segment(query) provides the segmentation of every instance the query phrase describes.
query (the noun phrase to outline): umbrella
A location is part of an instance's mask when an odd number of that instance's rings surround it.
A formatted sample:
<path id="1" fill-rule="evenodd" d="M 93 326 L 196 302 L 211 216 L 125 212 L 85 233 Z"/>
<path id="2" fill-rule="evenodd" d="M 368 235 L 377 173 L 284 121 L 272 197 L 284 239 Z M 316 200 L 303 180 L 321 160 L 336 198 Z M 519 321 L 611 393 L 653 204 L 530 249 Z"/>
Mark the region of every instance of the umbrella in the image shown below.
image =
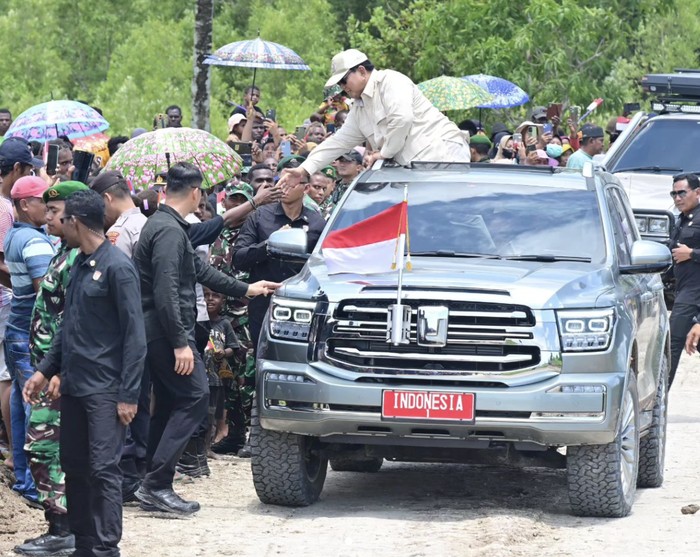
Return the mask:
<path id="1" fill-rule="evenodd" d="M 529 97 L 525 91 L 513 83 L 505 79 L 499 77 L 482 74 L 475 74 L 462 77 L 462 79 L 475 84 L 479 86 L 492 95 L 493 100 L 478 106 L 480 108 L 488 108 L 493 109 L 515 107 L 529 102 Z"/>
<path id="2" fill-rule="evenodd" d="M 237 41 L 221 47 L 204 60 L 205 64 L 225 66 L 233 66 L 253 68 L 253 85 L 254 87 L 257 68 L 291 70 L 311 70 L 302 58 L 292 50 L 280 44 L 263 40 L 258 37 L 253 40 Z"/>
<path id="3" fill-rule="evenodd" d="M 116 151 L 106 166 L 104 170 L 116 170 L 121 172 L 131 183 L 133 189 L 144 189 L 154 182 L 157 174 L 165 172 L 176 162 L 189 162 L 198 167 L 203 174 L 205 183 L 210 187 L 222 181 L 227 180 L 240 173 L 243 161 L 227 144 L 206 131 L 183 127 L 159 129 L 139 136 L 130 140 Z"/>
<path id="4" fill-rule="evenodd" d="M 99 131 L 98 133 L 88 136 L 71 140 L 76 150 L 86 151 L 94 154 L 100 158 L 100 166 L 104 167 L 109 158 L 108 142 L 110 138 L 105 134 Z"/>
<path id="5" fill-rule="evenodd" d="M 56 139 L 60 136 L 66 136 L 71 139 L 88 136 L 106 130 L 110 124 L 95 110 L 87 105 L 76 101 L 64 100 L 54 100 L 34 106 L 21 113 L 14 121 L 6 133 L 6 137 L 21 137 L 29 141 L 36 141 L 43 142 Z"/>
<path id="6" fill-rule="evenodd" d="M 441 76 L 418 84 L 418 87 L 431 102 L 437 108 L 441 111 L 458 110 L 463 110 L 475 107 L 491 101 L 492 97 L 489 93 L 477 85 L 457 77 Z"/>

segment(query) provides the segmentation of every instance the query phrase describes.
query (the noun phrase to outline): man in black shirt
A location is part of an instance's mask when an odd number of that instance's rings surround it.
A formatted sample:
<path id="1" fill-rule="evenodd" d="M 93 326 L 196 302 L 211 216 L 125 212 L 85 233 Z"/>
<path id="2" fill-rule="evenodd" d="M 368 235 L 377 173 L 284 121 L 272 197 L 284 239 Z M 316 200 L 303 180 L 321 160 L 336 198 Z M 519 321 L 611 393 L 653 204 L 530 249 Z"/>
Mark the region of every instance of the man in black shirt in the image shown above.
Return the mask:
<path id="1" fill-rule="evenodd" d="M 138 275 L 129 258 L 104 238 L 104 204 L 100 195 L 90 190 L 77 192 L 67 198 L 62 221 L 64 234 L 68 247 L 80 247 L 81 251 L 71 271 L 62 323 L 55 336 L 50 350 L 38 365 L 38 370 L 26 384 L 23 394 L 27 403 L 38 403 L 40 393 L 49 378 L 49 397 L 62 396 L 60 450 L 61 464 L 64 471 L 70 530 L 75 536 L 76 555 L 118 557 L 122 528 L 121 474 L 119 464 L 126 426 L 136 414 L 146 351 L 146 345 Z"/>
<path id="2" fill-rule="evenodd" d="M 172 489 L 175 467 L 189 439 L 207 418 L 209 390 L 205 369 L 195 345 L 196 299 L 195 286 L 198 282 L 217 292 L 236 297 L 269 295 L 279 285 L 264 280 L 248 285 L 215 270 L 196 257 L 188 235 L 190 224 L 183 218 L 197 209 L 201 195 L 202 174 L 193 164 L 177 163 L 167 173 L 167 199 L 149 219 L 143 229 L 134 254 L 134 261 L 140 273 L 142 299 L 148 348 L 147 364 L 153 383 L 155 406 L 150 426 L 148 453 L 148 472 L 136 495 L 147 507 L 182 515 L 189 515 L 199 510 L 199 503 L 183 501 Z"/>
<path id="3" fill-rule="evenodd" d="M 681 213 L 675 229 L 671 245 L 674 262 L 673 271 L 675 279 L 676 295 L 670 319 L 671 345 L 671 358 L 669 378 L 669 387 L 673 381 L 686 340 L 686 336 L 693 325 L 693 320 L 700 312 L 700 182 L 697 176 L 693 174 L 674 175 L 672 196 L 676 207 Z"/>
<path id="4" fill-rule="evenodd" d="M 267 241 L 271 233 L 283 228 L 303 228 L 307 233 L 307 250 L 312 251 L 325 225 L 325 220 L 318 212 L 304 206 L 303 201 L 308 185 L 308 177 L 304 176 L 299 183 L 285 191 L 280 202 L 258 208 L 255 213 L 250 215 L 244 224 L 233 248 L 233 265 L 238 271 L 249 271 L 251 281 L 259 280 L 263 277 L 279 282 L 296 275 L 301 269 L 301 265 L 296 265 L 270 257 L 267 253 Z M 250 332 L 253 342 L 253 346 L 256 351 L 261 327 L 269 304 L 269 298 L 256 298 L 249 303 L 248 307 Z"/>

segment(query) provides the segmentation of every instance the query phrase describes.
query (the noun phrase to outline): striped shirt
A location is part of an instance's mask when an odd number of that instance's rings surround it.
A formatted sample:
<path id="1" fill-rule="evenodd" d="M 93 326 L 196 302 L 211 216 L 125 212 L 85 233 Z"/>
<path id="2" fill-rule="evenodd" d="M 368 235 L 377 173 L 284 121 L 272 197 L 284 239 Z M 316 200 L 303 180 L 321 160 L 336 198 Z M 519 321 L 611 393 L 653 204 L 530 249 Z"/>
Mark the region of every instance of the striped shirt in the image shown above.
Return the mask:
<path id="1" fill-rule="evenodd" d="M 12 287 L 12 299 L 8 326 L 24 331 L 29 332 L 33 307 L 36 297 L 33 280 L 42 278 L 46 273 L 49 264 L 54 254 L 54 248 L 48 236 L 42 229 L 23 222 L 15 222 L 12 228 L 5 238 L 4 245 L 5 260 L 10 271 Z"/>

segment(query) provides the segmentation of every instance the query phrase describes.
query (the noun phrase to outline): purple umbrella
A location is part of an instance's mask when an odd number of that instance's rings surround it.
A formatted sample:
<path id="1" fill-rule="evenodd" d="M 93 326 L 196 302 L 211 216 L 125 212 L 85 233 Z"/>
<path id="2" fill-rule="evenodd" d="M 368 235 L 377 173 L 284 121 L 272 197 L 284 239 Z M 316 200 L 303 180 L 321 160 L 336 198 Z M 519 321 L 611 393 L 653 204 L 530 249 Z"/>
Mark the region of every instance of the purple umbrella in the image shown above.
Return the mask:
<path id="1" fill-rule="evenodd" d="M 29 141 L 45 142 L 62 136 L 66 136 L 71 139 L 89 136 L 109 128 L 109 123 L 95 110 L 89 106 L 76 101 L 64 100 L 57 100 L 44 103 L 31 107 L 19 115 L 14 121 L 6 133 L 6 137 L 21 137 Z"/>

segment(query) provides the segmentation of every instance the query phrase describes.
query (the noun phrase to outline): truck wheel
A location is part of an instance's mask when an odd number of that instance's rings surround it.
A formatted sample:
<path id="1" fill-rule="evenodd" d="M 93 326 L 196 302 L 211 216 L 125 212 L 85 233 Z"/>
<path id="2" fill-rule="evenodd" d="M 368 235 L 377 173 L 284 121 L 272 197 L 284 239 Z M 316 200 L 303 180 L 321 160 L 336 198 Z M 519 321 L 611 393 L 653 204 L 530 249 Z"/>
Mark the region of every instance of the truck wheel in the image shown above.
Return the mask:
<path id="1" fill-rule="evenodd" d="M 661 366 L 659 382 L 656 394 L 651 426 L 646 435 L 640 439 L 640 452 L 639 469 L 637 483 L 638 487 L 659 487 L 663 484 L 664 476 L 665 449 L 666 439 L 667 417 L 668 379 L 668 357 L 664 355 Z"/>
<path id="2" fill-rule="evenodd" d="M 378 472 L 381 468 L 383 464 L 383 457 L 354 458 L 343 456 L 330 457 L 330 466 L 334 471 L 343 472 L 351 472 L 374 473 Z"/>
<path id="3" fill-rule="evenodd" d="M 301 435 L 266 430 L 261 427 L 256 404 L 252 409 L 250 442 L 251 448 L 251 463 L 254 486 L 261 503 L 288 506 L 307 506 L 318 500 L 326 478 L 328 459 L 316 445 L 314 438 Z"/>
<path id="4" fill-rule="evenodd" d="M 623 517 L 629 514 L 633 503 L 636 490 L 639 456 L 639 407 L 636 378 L 633 372 L 630 372 L 621 407 L 618 432 L 614 441 L 606 445 L 574 446 L 567 448 L 567 468 L 569 500 L 574 514 L 582 516 L 613 517 Z"/>

